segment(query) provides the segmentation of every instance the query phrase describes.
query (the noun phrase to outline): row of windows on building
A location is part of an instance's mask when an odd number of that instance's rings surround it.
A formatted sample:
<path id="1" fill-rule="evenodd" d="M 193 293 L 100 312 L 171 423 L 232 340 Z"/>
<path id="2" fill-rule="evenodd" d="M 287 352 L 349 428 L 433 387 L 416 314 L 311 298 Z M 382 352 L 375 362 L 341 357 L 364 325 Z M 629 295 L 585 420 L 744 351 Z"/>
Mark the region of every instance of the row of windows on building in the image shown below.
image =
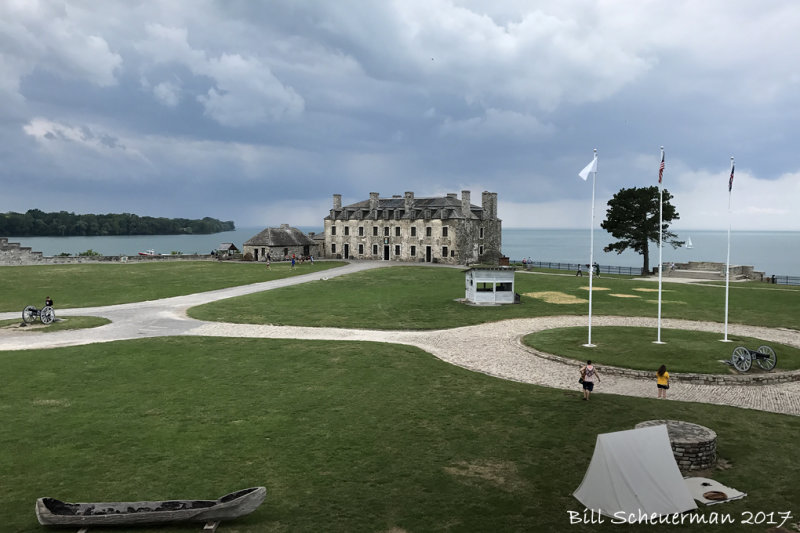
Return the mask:
<path id="1" fill-rule="evenodd" d="M 410 226 L 410 237 L 417 237 L 417 226 Z M 364 226 L 358 226 L 358 237 L 365 237 L 365 230 Z M 425 231 L 425 237 L 432 237 L 432 226 L 426 226 Z M 396 237 L 401 237 L 401 226 L 394 226 L 394 232 Z M 350 236 L 350 226 L 343 226 L 343 236 Z M 372 226 L 372 236 L 379 236 L 379 226 Z M 448 237 L 449 229 L 447 226 L 442 226 L 442 237 Z M 384 236 L 390 236 L 390 227 L 386 225 L 383 229 Z M 333 225 L 331 227 L 331 235 L 337 235 L 337 226 Z M 484 228 L 481 227 L 479 231 L 479 238 L 484 239 Z"/>
<path id="2" fill-rule="evenodd" d="M 441 250 L 441 257 L 450 257 L 454 257 L 455 251 L 444 245 Z M 417 256 L 417 246 L 411 245 L 409 248 L 409 254 L 412 258 Z M 373 243 L 372 248 L 372 255 L 376 257 L 379 253 L 379 245 Z M 401 245 L 397 244 L 394 247 L 394 256 L 401 256 Z M 358 244 L 358 255 L 364 255 L 365 245 L 363 244 Z M 331 254 L 337 254 L 337 247 L 335 243 L 331 245 Z M 481 256 L 484 252 L 484 248 L 481 244 L 479 247 L 479 253 Z"/>

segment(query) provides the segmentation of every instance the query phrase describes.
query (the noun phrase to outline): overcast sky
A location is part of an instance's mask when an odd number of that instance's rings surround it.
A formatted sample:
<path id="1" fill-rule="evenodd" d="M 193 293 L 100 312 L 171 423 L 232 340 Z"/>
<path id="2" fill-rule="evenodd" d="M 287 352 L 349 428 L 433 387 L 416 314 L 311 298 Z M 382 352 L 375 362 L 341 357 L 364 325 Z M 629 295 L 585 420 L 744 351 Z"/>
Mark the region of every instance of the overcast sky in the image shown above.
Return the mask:
<path id="1" fill-rule="evenodd" d="M 238 226 L 321 225 L 337 192 L 346 204 L 368 199 L 370 193 L 430 196 L 471 189 L 474 204 L 483 190 L 498 192 L 499 215 L 506 227 L 589 228 L 592 185 L 577 176 L 598 148 L 596 225 L 604 219 L 607 200 L 621 188 L 657 185 L 661 144 L 666 150 L 665 184 L 681 217 L 674 229 L 745 229 L 800 230 L 800 140 L 800 2 L 793 0 L 616 1 L 454 0 L 219 1 L 3 0 L 0 5 L 0 172 L 3 187 L 0 212 L 37 209 L 234 220 Z M 730 217 L 728 216 L 730 157 L 737 158 Z"/>

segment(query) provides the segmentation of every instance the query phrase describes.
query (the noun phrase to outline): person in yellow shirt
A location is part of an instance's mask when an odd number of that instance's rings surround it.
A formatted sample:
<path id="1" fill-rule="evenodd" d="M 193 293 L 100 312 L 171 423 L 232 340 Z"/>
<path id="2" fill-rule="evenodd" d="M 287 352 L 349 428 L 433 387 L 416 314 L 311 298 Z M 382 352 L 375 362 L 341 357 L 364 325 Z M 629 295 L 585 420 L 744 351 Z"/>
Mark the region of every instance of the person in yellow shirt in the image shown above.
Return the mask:
<path id="1" fill-rule="evenodd" d="M 666 369 L 666 366 L 662 364 L 659 368 L 657 372 L 657 378 L 658 398 L 661 399 L 661 398 L 666 399 L 667 395 L 666 394 L 667 390 L 669 387 L 669 374 Z"/>

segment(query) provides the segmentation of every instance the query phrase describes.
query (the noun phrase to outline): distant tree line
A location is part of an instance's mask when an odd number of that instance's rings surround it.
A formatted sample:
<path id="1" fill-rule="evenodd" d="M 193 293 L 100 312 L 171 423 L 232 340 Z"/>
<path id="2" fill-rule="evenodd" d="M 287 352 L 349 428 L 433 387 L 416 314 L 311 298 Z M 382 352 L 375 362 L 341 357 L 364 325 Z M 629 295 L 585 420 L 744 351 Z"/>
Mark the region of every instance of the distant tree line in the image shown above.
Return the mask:
<path id="1" fill-rule="evenodd" d="M 8 212 L 0 215 L 0 235 L 9 236 L 97 236 L 143 235 L 206 234 L 235 230 L 234 221 L 222 221 L 208 217 L 201 219 L 168 218 L 143 216 L 128 213 L 116 214 L 77 214 L 64 211 L 48 213 L 33 208 L 25 213 Z"/>

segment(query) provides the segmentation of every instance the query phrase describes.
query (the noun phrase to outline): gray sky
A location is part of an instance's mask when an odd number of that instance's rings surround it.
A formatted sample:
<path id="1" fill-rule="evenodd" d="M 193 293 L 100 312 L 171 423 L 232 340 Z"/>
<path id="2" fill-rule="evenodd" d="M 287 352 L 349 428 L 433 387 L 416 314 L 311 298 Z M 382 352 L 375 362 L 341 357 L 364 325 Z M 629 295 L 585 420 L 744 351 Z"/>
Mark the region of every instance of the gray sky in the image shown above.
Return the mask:
<path id="1" fill-rule="evenodd" d="M 412 191 L 419 197 L 471 190 L 474 204 L 483 190 L 498 192 L 499 214 L 506 227 L 589 227 L 592 185 L 576 176 L 599 149 L 596 224 L 604 219 L 607 200 L 622 187 L 657 185 L 660 145 L 666 146 L 665 183 L 681 216 L 674 229 L 727 229 L 730 218 L 732 229 L 800 230 L 800 157 L 790 143 L 800 128 L 800 3 L 793 0 L 615 1 L 450 0 L 224 1 L 3 0 L 0 4 L 0 96 L 1 212 L 31 209 L 85 213 L 129 212 L 143 215 L 234 220 L 238 226 L 321 225 L 337 192 L 346 204 L 367 199 L 371 190 L 386 196 Z M 731 155 L 736 157 L 735 179 L 728 217 L 728 181 Z"/>

